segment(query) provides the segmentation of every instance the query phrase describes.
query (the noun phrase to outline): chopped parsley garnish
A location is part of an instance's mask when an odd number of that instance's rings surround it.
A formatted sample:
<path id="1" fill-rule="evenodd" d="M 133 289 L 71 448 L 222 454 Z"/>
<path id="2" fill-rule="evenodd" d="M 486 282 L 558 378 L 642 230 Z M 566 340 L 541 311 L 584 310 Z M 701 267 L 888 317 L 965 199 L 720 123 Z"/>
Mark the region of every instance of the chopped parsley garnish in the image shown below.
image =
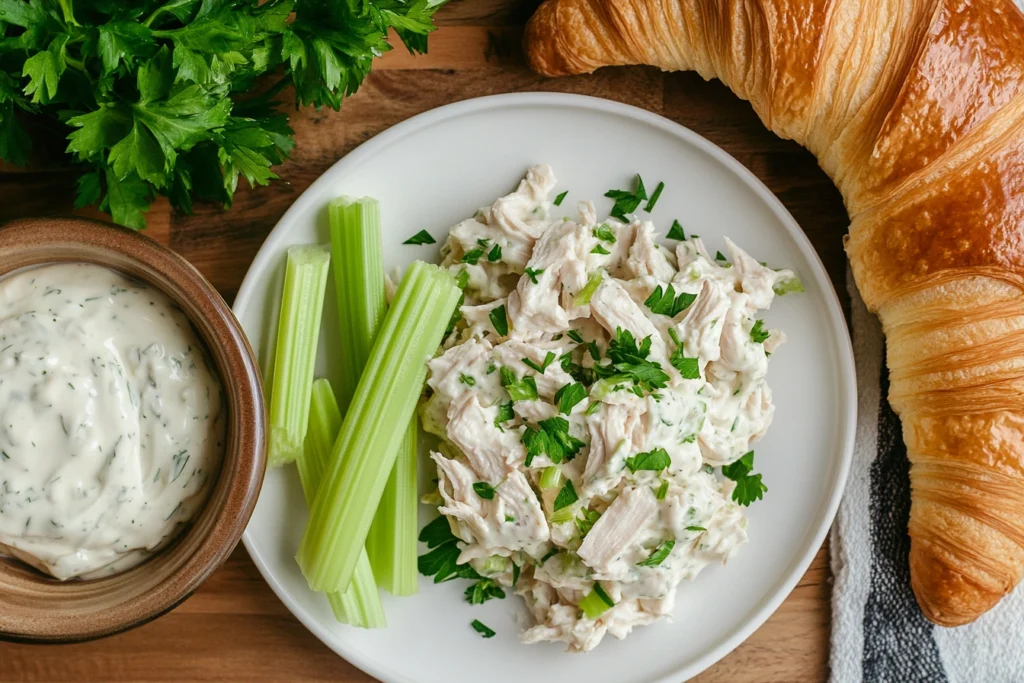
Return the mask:
<path id="1" fill-rule="evenodd" d="M 580 509 L 580 516 L 575 519 L 576 526 L 579 530 L 582 538 L 586 536 L 600 517 L 601 517 L 602 513 L 597 511 L 593 511 L 586 508 Z"/>
<path id="2" fill-rule="evenodd" d="M 590 253 L 595 254 L 604 255 L 608 255 L 611 253 L 606 249 L 602 245 L 598 244 L 592 249 Z"/>
<path id="3" fill-rule="evenodd" d="M 540 560 L 538 566 L 543 565 L 549 559 L 560 552 L 560 548 L 556 546 L 547 552 Z"/>
<path id="4" fill-rule="evenodd" d="M 473 605 L 482 604 L 491 599 L 501 599 L 505 598 L 505 591 L 494 579 L 484 578 L 468 586 L 464 594 L 466 601 Z"/>
<path id="5" fill-rule="evenodd" d="M 610 215 L 626 223 L 630 221 L 625 215 L 636 211 L 642 202 L 648 200 L 648 197 L 641 177 L 638 173 L 636 177 L 636 188 L 633 192 L 615 189 L 607 191 L 604 196 L 613 199 L 615 202 Z"/>
<path id="6" fill-rule="evenodd" d="M 422 230 L 404 242 L 405 245 L 418 245 L 433 244 L 437 242 L 427 230 Z"/>
<path id="7" fill-rule="evenodd" d="M 671 552 L 675 544 L 675 540 L 670 539 L 664 542 L 655 549 L 647 559 L 637 563 L 637 566 L 654 567 L 661 565 Z"/>
<path id="8" fill-rule="evenodd" d="M 651 349 L 651 337 L 646 337 L 638 346 L 632 334 L 627 330 L 618 327 L 614 336 L 610 341 L 608 354 L 611 364 L 594 366 L 594 370 L 599 376 L 607 378 L 613 375 L 626 375 L 634 384 L 635 393 L 642 396 L 642 391 L 652 391 L 665 388 L 670 378 L 661 368 L 659 363 L 647 360 Z M 595 354 L 596 346 L 590 351 Z M 596 355 L 595 362 L 600 357 Z"/>
<path id="9" fill-rule="evenodd" d="M 671 459 L 665 448 L 657 448 L 651 451 L 641 453 L 626 459 L 625 463 L 627 468 L 633 473 L 641 470 L 654 471 L 661 471 L 671 465 Z"/>
<path id="10" fill-rule="evenodd" d="M 501 336 L 508 336 L 508 323 L 506 309 L 505 305 L 503 304 L 491 310 L 489 317 L 492 325 L 497 333 Z"/>
<path id="11" fill-rule="evenodd" d="M 661 195 L 665 187 L 665 182 L 659 182 L 648 203 L 644 208 L 644 211 L 649 213 L 654 210 L 655 206 Z"/>
<path id="12" fill-rule="evenodd" d="M 555 464 L 571 461 L 586 444 L 569 433 L 569 422 L 563 418 L 558 416 L 539 421 L 537 429 L 527 424 L 521 440 L 526 450 L 525 466 L 530 467 L 534 456 L 545 455 Z"/>
<path id="13" fill-rule="evenodd" d="M 475 482 L 473 485 L 473 489 L 480 498 L 487 500 L 492 500 L 495 496 L 495 488 L 486 482 Z"/>
<path id="14" fill-rule="evenodd" d="M 507 367 L 500 368 L 501 381 L 503 386 L 509 394 L 513 401 L 526 400 L 537 400 L 538 394 L 535 379 L 531 376 L 526 376 L 521 379 L 517 379 L 515 373 Z"/>
<path id="15" fill-rule="evenodd" d="M 595 362 L 601 360 L 601 353 L 596 341 L 592 341 L 587 344 L 587 348 L 592 358 Z"/>
<path id="16" fill-rule="evenodd" d="M 515 416 L 514 411 L 514 405 L 512 401 L 508 401 L 499 405 L 497 416 L 495 420 L 495 426 L 500 428 L 501 423 L 514 419 Z"/>
<path id="17" fill-rule="evenodd" d="M 661 483 L 658 488 L 655 494 L 657 500 L 664 500 L 667 494 L 669 486 L 669 482 L 666 480 L 661 480 Z"/>
<path id="18" fill-rule="evenodd" d="M 512 582 L 513 588 L 517 584 L 521 571 L 520 566 L 513 561 L 512 578 Z"/>
<path id="19" fill-rule="evenodd" d="M 492 638 L 497 633 L 478 620 L 474 619 L 471 623 L 472 628 L 484 638 Z"/>
<path id="20" fill-rule="evenodd" d="M 696 525 L 686 526 L 686 531 L 697 532 L 705 532 L 706 528 L 702 526 Z"/>
<path id="21" fill-rule="evenodd" d="M 493 363 L 490 363 L 486 371 L 487 376 L 488 375 L 492 374 L 497 370 L 497 366 L 492 362 Z"/>
<path id="22" fill-rule="evenodd" d="M 697 295 L 684 292 L 677 295 L 673 287 L 670 283 L 664 291 L 660 284 L 645 301 L 645 305 L 654 313 L 674 317 L 688 308 L 696 300 Z"/>
<path id="23" fill-rule="evenodd" d="M 678 220 L 674 220 L 667 235 L 668 239 L 683 241 L 687 239 L 683 228 Z"/>
<path id="24" fill-rule="evenodd" d="M 584 339 L 578 330 L 570 329 L 566 334 L 569 339 L 577 343 L 583 343 Z"/>
<path id="25" fill-rule="evenodd" d="M 487 238 L 480 238 L 477 240 L 477 244 L 481 247 L 485 248 L 489 246 L 492 242 Z"/>
<path id="26" fill-rule="evenodd" d="M 752 474 L 754 455 L 754 451 L 749 451 L 738 460 L 729 465 L 722 466 L 722 474 L 737 483 L 732 493 L 732 499 L 740 505 L 749 506 L 752 502 L 762 499 L 764 493 L 768 491 L 767 486 L 762 483 L 762 474 Z"/>
<path id="27" fill-rule="evenodd" d="M 750 331 L 750 338 L 756 343 L 763 343 L 770 337 L 770 331 L 765 329 L 763 320 L 759 319 L 755 321 L 755 322 Z"/>
<path id="28" fill-rule="evenodd" d="M 484 248 L 478 247 L 467 252 L 462 256 L 461 262 L 477 265 L 479 260 L 485 253 Z"/>
<path id="29" fill-rule="evenodd" d="M 669 360 L 672 366 L 678 370 L 684 379 L 700 379 L 699 358 L 687 358 L 683 352 L 683 346 L 675 330 L 670 328 L 669 334 L 676 346 Z"/>
<path id="30" fill-rule="evenodd" d="M 534 269 L 527 267 L 524 272 L 524 275 L 528 277 L 533 284 L 538 284 L 537 277 L 545 271 L 542 269 L 534 270 Z"/>
<path id="31" fill-rule="evenodd" d="M 568 191 L 567 190 L 557 195 L 553 203 L 556 206 L 560 206 L 567 195 Z"/>
<path id="32" fill-rule="evenodd" d="M 557 495 L 554 501 L 553 506 L 554 511 L 558 511 L 571 505 L 579 500 L 575 488 L 571 479 L 567 479 L 565 483 Z"/>
<path id="33" fill-rule="evenodd" d="M 554 401 L 559 407 L 561 414 L 569 415 L 574 407 L 579 403 L 586 398 L 587 393 L 585 387 L 579 382 L 564 385 L 554 394 Z"/>
<path id="34" fill-rule="evenodd" d="M 452 532 L 446 516 L 440 516 L 425 526 L 418 537 L 419 541 L 425 543 L 430 551 L 418 558 L 418 570 L 423 576 L 434 576 L 434 583 L 441 583 L 455 578 L 478 579 L 483 578 L 468 564 L 456 564 L 461 551 L 457 545 L 458 539 Z"/>
<path id="35" fill-rule="evenodd" d="M 465 289 L 469 282 L 470 277 L 468 271 L 465 269 L 461 269 L 455 278 L 456 284 L 460 289 Z"/>
<path id="36" fill-rule="evenodd" d="M 606 224 L 601 224 L 593 229 L 593 235 L 600 240 L 614 244 L 616 241 L 616 236 L 614 231 Z"/>
<path id="37" fill-rule="evenodd" d="M 800 279 L 796 277 L 794 277 L 778 282 L 773 285 L 773 290 L 776 295 L 783 296 L 790 293 L 795 293 L 804 292 L 805 289 Z"/>
<path id="38" fill-rule="evenodd" d="M 716 251 L 715 260 L 715 261 L 722 262 L 726 262 L 728 261 L 727 257 L 723 255 L 721 251 Z"/>
<path id="39" fill-rule="evenodd" d="M 500 245 L 496 244 L 495 243 L 487 255 L 488 261 L 493 262 L 499 261 L 502 257 L 502 249 Z"/>
<path id="40" fill-rule="evenodd" d="M 598 411 L 602 405 L 600 401 L 595 401 L 590 404 L 585 412 L 586 415 L 592 415 Z"/>
<path id="41" fill-rule="evenodd" d="M 523 364 L 541 374 L 544 374 L 547 368 L 557 357 L 555 353 L 549 351 L 546 355 L 544 361 L 539 365 L 531 359 L 523 357 L 522 359 Z"/>
<path id="42" fill-rule="evenodd" d="M 460 374 L 459 381 L 464 384 L 468 386 L 475 386 L 476 382 L 475 378 L 473 376 L 465 374 Z"/>
<path id="43" fill-rule="evenodd" d="M 507 514 L 505 514 L 504 519 L 506 523 L 514 523 L 515 521 L 515 517 L 511 515 Z"/>

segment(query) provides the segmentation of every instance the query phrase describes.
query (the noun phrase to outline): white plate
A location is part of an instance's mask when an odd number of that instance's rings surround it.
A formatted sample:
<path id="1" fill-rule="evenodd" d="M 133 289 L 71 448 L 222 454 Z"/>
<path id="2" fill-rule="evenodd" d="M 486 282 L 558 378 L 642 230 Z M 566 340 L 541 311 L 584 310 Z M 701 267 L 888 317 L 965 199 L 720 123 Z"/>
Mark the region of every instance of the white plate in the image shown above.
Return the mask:
<path id="1" fill-rule="evenodd" d="M 769 380 L 777 407 L 773 426 L 757 447 L 757 464 L 769 489 L 764 500 L 750 507 L 749 542 L 729 565 L 710 567 L 693 582 L 680 587 L 674 622 L 641 627 L 623 642 L 610 637 L 587 655 L 568 655 L 560 645 L 521 646 L 516 639 L 527 612 L 517 596 L 472 607 L 463 601 L 464 580 L 435 585 L 423 577 L 416 597 L 384 600 L 389 628 L 367 632 L 334 623 L 325 598 L 310 591 L 293 559 L 307 517 L 294 468 L 270 471 L 243 541 L 267 582 L 292 612 L 326 645 L 365 671 L 383 680 L 445 683 L 522 681 L 678 681 L 704 670 L 738 645 L 765 621 L 797 583 L 821 545 L 838 506 L 851 457 L 856 407 L 852 351 L 840 307 L 821 263 L 800 228 L 770 191 L 732 157 L 691 131 L 644 110 L 593 98 L 560 94 L 513 94 L 471 100 L 433 110 L 389 129 L 336 163 L 295 202 L 267 239 L 246 276 L 233 308 L 265 364 L 287 246 L 327 240 L 327 200 L 340 194 L 374 196 L 381 201 L 387 270 L 417 258 L 435 261 L 447 228 L 515 187 L 529 164 L 549 162 L 560 180 L 557 191 L 569 189 L 565 211 L 573 213 L 576 200 L 594 198 L 601 216 L 611 208 L 603 193 L 610 188 L 627 188 L 639 171 L 650 189 L 661 179 L 667 185 L 652 217 L 665 232 L 674 218 L 704 238 L 710 250 L 723 249 L 722 235 L 728 235 L 758 259 L 796 270 L 808 291 L 777 300 L 766 321 L 785 330 L 790 340 L 772 357 Z M 433 233 L 439 245 L 407 247 L 400 243 L 423 228 Z M 485 641 L 468 626 L 475 617 L 492 627 L 498 635 Z M 322 353 L 320 371 L 332 376 L 331 363 Z M 325 330 L 334 329 L 328 300 Z M 433 514 L 423 507 L 421 524 Z"/>

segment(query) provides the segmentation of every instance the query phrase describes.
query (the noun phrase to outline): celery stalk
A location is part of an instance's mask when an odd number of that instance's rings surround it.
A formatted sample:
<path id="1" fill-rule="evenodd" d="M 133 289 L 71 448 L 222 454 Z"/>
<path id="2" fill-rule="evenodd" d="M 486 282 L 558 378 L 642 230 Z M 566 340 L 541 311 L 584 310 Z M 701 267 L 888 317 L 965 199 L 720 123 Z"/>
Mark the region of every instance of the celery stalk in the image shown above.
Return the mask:
<path id="1" fill-rule="evenodd" d="M 338 386 L 339 402 L 344 415 L 351 400 L 386 312 L 385 283 L 379 204 L 372 198 L 355 199 L 344 197 L 331 201 L 329 212 L 334 281 L 339 315 L 341 381 Z"/>
<path id="2" fill-rule="evenodd" d="M 398 452 L 397 457 L 372 523 L 366 546 L 377 581 L 381 587 L 396 596 L 407 596 L 416 594 L 418 589 L 417 548 L 417 463 L 418 453 L 417 444 L 418 422 L 414 414 Z"/>
<path id="3" fill-rule="evenodd" d="M 307 527 L 300 544 L 297 560 L 311 589 L 324 592 L 345 590 L 349 585 L 377 507 L 414 411 L 426 377 L 426 362 L 436 351 L 461 292 L 450 275 L 439 267 L 415 261 L 406 272 L 374 344 L 332 452 L 328 471 L 315 500 Z"/>
<path id="4" fill-rule="evenodd" d="M 309 407 L 330 257 L 329 251 L 319 246 L 301 246 L 290 248 L 287 253 L 285 276 L 278 328 L 269 411 L 269 464 L 275 466 L 294 461 L 302 449 L 308 423 Z"/>
<path id="5" fill-rule="evenodd" d="M 321 482 L 326 463 L 342 423 L 342 417 L 332 388 L 326 379 L 318 379 L 313 383 L 310 407 L 309 427 L 303 452 L 297 457 L 296 463 L 307 504 L 311 508 Z M 352 582 L 347 591 L 327 593 L 328 600 L 337 621 L 362 628 L 385 628 L 386 620 L 367 552 L 363 549 L 358 560 Z"/>
<path id="6" fill-rule="evenodd" d="M 379 203 L 371 198 L 354 199 L 345 197 L 331 202 L 329 212 L 335 284 L 338 302 L 342 375 L 339 391 L 343 405 L 348 406 L 354 393 L 386 311 Z M 366 545 L 375 576 L 381 587 L 395 595 L 413 595 L 418 589 L 417 552 L 417 423 L 414 415 L 376 512 Z"/>

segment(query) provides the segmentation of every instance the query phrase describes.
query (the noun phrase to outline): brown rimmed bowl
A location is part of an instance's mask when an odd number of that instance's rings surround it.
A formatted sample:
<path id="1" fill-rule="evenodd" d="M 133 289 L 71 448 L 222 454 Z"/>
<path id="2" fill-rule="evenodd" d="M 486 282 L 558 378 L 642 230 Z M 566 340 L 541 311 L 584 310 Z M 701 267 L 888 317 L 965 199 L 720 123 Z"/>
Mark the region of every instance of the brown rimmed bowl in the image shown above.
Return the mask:
<path id="1" fill-rule="evenodd" d="M 226 446 L 219 474 L 204 508 L 172 543 L 132 569 L 102 579 L 57 581 L 11 558 L 0 558 L 0 639 L 36 642 L 74 642 L 102 637 L 136 627 L 166 613 L 190 596 L 227 558 L 240 539 L 257 500 L 265 469 L 265 411 L 258 365 L 242 329 L 222 297 L 186 260 L 141 234 L 107 224 L 83 219 L 56 218 L 19 220 L 0 227 L 0 277 L 21 268 L 55 262 L 86 262 L 106 266 L 160 289 L 185 312 L 208 349 L 223 386 L 229 411 Z"/>

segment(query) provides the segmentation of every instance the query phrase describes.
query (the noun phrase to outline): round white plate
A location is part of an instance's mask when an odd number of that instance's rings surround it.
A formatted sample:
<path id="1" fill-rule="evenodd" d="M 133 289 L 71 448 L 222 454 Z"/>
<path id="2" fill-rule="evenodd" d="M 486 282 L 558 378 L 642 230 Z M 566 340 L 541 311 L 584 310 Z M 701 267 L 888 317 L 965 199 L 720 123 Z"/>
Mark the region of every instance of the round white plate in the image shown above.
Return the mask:
<path id="1" fill-rule="evenodd" d="M 612 207 L 602 196 L 609 188 L 628 188 L 639 171 L 650 190 L 661 180 L 667 185 L 652 217 L 663 234 L 674 220 L 703 237 L 710 250 L 723 249 L 726 234 L 758 259 L 797 271 L 808 292 L 777 299 L 766 321 L 785 330 L 789 339 L 772 358 L 769 380 L 777 407 L 773 426 L 757 447 L 756 465 L 769 489 L 764 499 L 749 508 L 749 542 L 727 566 L 710 566 L 693 582 L 680 586 L 674 621 L 639 628 L 623 642 L 610 637 L 587 655 L 567 655 L 559 644 L 521 646 L 516 638 L 528 615 L 516 595 L 475 607 L 463 601 L 464 580 L 435 585 L 422 576 L 418 596 L 384 599 L 389 628 L 370 632 L 336 624 L 323 596 L 310 592 L 293 558 L 307 518 L 297 475 L 291 467 L 269 472 L 243 541 L 267 582 L 292 612 L 326 645 L 365 671 L 383 680 L 428 683 L 555 681 L 677 681 L 700 672 L 732 650 L 765 621 L 797 583 L 821 545 L 838 506 L 851 457 L 856 408 L 852 351 L 839 303 L 821 263 L 798 225 L 769 190 L 733 158 L 698 135 L 668 120 L 639 109 L 594 98 L 559 94 L 513 94 L 470 100 L 422 114 L 377 136 L 335 164 L 295 202 L 268 237 L 244 280 L 233 308 L 266 367 L 287 246 L 327 241 L 326 203 L 337 195 L 371 195 L 381 201 L 387 271 L 416 259 L 436 261 L 448 228 L 514 188 L 530 164 L 549 162 L 560 180 L 556 192 L 567 189 L 566 212 L 573 214 L 576 200 L 594 199 L 602 216 Z M 402 246 L 403 241 L 424 228 L 439 241 L 432 246 Z M 486 641 L 468 626 L 476 617 L 498 632 Z M 331 360 L 322 352 L 318 371 L 332 377 Z M 324 330 L 335 329 L 328 299 Z M 435 514 L 423 506 L 421 524 Z"/>

